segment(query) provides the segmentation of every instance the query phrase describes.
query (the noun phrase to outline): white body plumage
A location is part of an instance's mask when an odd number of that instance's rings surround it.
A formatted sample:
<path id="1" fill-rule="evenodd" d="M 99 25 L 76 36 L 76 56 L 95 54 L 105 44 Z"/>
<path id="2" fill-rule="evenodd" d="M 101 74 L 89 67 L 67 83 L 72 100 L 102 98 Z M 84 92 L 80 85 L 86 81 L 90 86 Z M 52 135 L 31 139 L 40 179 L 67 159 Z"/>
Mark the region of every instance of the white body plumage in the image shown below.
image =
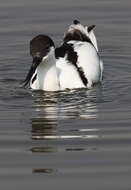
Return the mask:
<path id="1" fill-rule="evenodd" d="M 93 30 L 88 32 L 87 27 L 85 27 L 79 23 L 70 26 L 68 31 L 65 36 L 65 40 L 63 44 L 59 48 L 55 48 L 52 41 L 50 43 L 50 37 L 47 41 L 46 48 L 46 54 L 42 58 L 35 70 L 32 75 L 27 77 L 26 81 L 30 83 L 31 88 L 37 90 L 39 89 L 49 91 L 55 91 L 67 89 L 80 88 L 92 88 L 93 84 L 97 83 L 102 81 L 103 63 L 99 56 L 97 42 Z M 32 56 L 38 55 L 38 49 L 42 55 L 40 46 L 39 49 L 37 47 L 34 54 L 32 52 Z M 35 49 L 36 42 L 35 42 L 31 52 Z M 44 41 L 47 36 L 44 36 L 42 40 Z M 48 45 L 48 51 L 47 48 L 47 43 Z M 49 44 L 48 42 L 49 39 Z"/>
<path id="2" fill-rule="evenodd" d="M 68 89 L 77 88 L 91 88 L 94 83 L 101 82 L 102 78 L 102 68 L 100 63 L 100 59 L 96 50 L 90 43 L 77 41 L 70 41 L 69 44 L 73 44 L 74 51 L 77 53 L 78 57 L 77 63 L 78 67 L 82 68 L 84 72 L 86 79 L 87 77 L 88 82 L 86 86 L 83 83 L 76 69 L 71 63 L 66 60 L 66 57 L 58 59 L 56 62 L 56 67 L 58 68 L 60 75 L 59 73 L 59 78 L 61 89 L 70 88 Z"/>

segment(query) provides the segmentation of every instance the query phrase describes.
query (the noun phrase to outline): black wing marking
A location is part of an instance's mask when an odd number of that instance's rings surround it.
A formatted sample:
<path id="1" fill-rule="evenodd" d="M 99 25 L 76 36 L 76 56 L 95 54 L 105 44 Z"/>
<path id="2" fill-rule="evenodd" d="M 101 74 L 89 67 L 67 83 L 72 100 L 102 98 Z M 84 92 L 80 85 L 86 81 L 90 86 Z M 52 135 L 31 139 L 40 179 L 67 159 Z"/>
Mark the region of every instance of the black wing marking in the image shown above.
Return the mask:
<path id="1" fill-rule="evenodd" d="M 66 55 L 66 59 L 73 65 L 74 65 L 82 81 L 85 86 L 87 85 L 88 81 L 86 77 L 82 67 L 79 67 L 77 63 L 78 59 L 78 55 L 77 54 L 74 50 L 73 48 L 73 44 L 64 43 L 63 45 L 55 49 L 55 53 L 56 59 L 60 58 L 61 57 L 65 57 Z"/>

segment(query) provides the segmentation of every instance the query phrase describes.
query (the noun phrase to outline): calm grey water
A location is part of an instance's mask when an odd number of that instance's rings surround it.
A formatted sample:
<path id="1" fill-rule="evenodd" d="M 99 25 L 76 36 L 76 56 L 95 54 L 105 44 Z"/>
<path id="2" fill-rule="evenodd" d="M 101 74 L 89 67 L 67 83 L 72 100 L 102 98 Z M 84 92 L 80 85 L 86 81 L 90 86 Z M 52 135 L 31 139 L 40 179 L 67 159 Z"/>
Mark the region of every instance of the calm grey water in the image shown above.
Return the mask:
<path id="1" fill-rule="evenodd" d="M 59 0 L 39 0 L 35 1 L 27 0 L 20 1 L 16 0 L 1 0 L 0 5 L 0 190 L 28 189 L 37 190 L 59 190 L 73 189 L 92 190 L 130 190 L 131 188 L 131 2 L 128 0 L 112 0 L 108 1 L 100 0 L 83 0 L 79 1 Z M 52 37 L 56 45 L 60 44 L 65 30 L 71 23 L 73 19 L 80 19 L 83 24 L 96 24 L 96 34 L 101 55 L 103 59 L 105 68 L 103 84 L 95 87 L 91 90 L 75 90 L 56 93 L 34 92 L 29 89 L 20 88 L 20 83 L 25 77 L 31 64 L 31 58 L 29 54 L 29 42 L 36 34 L 47 34 Z"/>

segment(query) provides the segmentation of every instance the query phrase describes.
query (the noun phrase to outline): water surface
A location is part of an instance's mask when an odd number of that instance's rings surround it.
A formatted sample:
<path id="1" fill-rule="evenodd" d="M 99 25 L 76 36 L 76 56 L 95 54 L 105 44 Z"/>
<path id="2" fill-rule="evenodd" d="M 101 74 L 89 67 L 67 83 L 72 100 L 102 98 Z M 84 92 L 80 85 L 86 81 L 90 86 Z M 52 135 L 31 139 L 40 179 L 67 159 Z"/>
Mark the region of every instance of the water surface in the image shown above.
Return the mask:
<path id="1" fill-rule="evenodd" d="M 20 1 L 12 0 L 2 0 L 0 4 L 0 72 L 0 188 L 2 189 L 47 189 L 85 189 L 94 190 L 98 189 L 102 190 L 109 189 L 129 190 L 131 186 L 130 175 L 131 177 L 131 86 L 131 40 L 130 36 L 131 30 L 131 4 L 129 0 L 109 1 L 97 0 L 89 1 L 67 1 L 53 0 L 55 1 L 27 0 Z M 91 90 L 80 89 L 69 91 L 52 93 L 39 91 L 35 92 L 29 89 L 20 88 L 20 84 L 25 77 L 31 64 L 31 58 L 29 54 L 29 42 L 36 34 L 47 34 L 51 36 L 56 45 L 60 44 L 65 30 L 69 26 L 73 19 L 80 19 L 83 24 L 96 24 L 95 32 L 97 36 L 100 53 L 104 63 L 104 79 L 101 85 L 97 85 Z"/>

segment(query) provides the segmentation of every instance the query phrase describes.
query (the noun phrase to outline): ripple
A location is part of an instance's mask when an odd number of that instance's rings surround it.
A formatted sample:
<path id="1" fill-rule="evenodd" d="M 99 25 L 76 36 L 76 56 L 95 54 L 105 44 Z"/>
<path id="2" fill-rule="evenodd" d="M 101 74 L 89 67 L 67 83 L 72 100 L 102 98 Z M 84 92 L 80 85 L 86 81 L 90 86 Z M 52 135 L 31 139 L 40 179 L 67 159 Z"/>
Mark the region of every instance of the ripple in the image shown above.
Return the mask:
<path id="1" fill-rule="evenodd" d="M 49 174 L 56 173 L 58 170 L 57 169 L 47 168 L 40 169 L 42 168 L 38 169 L 34 169 L 33 168 L 32 173 L 38 173 Z"/>
<path id="2" fill-rule="evenodd" d="M 47 140 L 46 139 L 50 140 L 54 140 L 55 138 L 55 140 L 60 139 L 66 139 L 64 140 L 69 139 L 94 139 L 99 137 L 96 135 L 69 135 L 71 136 L 67 135 L 69 136 L 65 135 L 61 135 L 57 136 L 58 135 L 52 136 L 48 136 L 44 135 L 46 136 L 32 136 L 32 139 L 37 140 L 43 140 L 41 139 L 45 140 L 43 139 Z"/>

